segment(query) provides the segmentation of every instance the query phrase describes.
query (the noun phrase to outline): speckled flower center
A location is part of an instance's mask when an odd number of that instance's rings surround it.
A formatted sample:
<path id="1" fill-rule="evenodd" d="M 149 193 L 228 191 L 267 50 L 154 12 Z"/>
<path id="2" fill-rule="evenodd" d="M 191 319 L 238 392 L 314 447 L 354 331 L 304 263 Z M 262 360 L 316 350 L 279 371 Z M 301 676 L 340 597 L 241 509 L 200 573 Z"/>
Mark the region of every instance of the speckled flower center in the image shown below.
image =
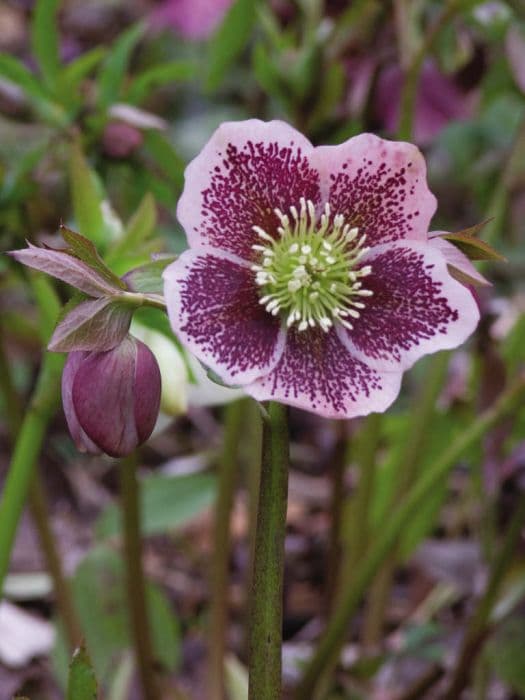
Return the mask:
<path id="1" fill-rule="evenodd" d="M 326 332 L 337 322 L 352 330 L 351 318 L 358 318 L 364 306 L 363 299 L 372 295 L 372 291 L 365 289 L 361 280 L 371 273 L 371 265 L 358 267 L 359 260 L 370 250 L 364 246 L 366 235 L 359 236 L 358 229 L 345 222 L 344 217 L 338 213 L 332 217 L 329 204 L 325 203 L 323 214 L 318 219 L 313 202 L 301 198 L 299 211 L 295 206 L 290 207 L 290 214 L 284 214 L 278 209 L 274 210 L 280 222 L 275 238 L 258 226 L 253 227 L 263 243 L 251 246 L 262 255 L 259 263 L 252 266 L 261 294 L 260 302 L 271 315 L 284 315 L 288 327 L 296 324 L 299 331 L 318 326 Z"/>

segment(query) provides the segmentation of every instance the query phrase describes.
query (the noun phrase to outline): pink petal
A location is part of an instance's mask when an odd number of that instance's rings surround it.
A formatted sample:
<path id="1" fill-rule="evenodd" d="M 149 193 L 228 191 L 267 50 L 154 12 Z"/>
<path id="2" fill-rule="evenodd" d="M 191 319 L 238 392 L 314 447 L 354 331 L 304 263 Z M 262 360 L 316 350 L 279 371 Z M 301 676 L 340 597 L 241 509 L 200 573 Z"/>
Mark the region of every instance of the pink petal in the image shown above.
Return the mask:
<path id="1" fill-rule="evenodd" d="M 363 298 L 365 307 L 360 313 L 360 318 L 352 319 L 353 331 L 337 328 L 340 338 L 351 352 L 371 366 L 381 370 L 394 368 L 403 370 L 409 367 L 423 355 L 458 346 L 466 340 L 476 327 L 479 317 L 478 307 L 470 291 L 450 276 L 444 256 L 433 245 L 414 242 L 405 242 L 374 247 L 364 260 L 364 264 L 373 266 L 371 274 L 363 279 L 363 287 L 374 292 L 373 296 Z"/>
<path id="2" fill-rule="evenodd" d="M 455 270 L 459 271 L 460 275 L 465 278 L 466 283 L 468 279 L 471 284 L 483 286 L 490 286 L 491 284 L 476 268 L 465 254 L 460 250 L 455 245 L 441 237 L 445 232 L 438 231 L 429 233 L 429 244 L 441 252 L 452 270 L 451 273 Z M 459 281 L 464 281 L 460 278 Z"/>
<path id="3" fill-rule="evenodd" d="M 177 215 L 186 232 L 190 247 L 200 245 L 224 250 L 250 261 L 253 257 L 252 245 L 261 242 L 252 227 L 258 225 L 273 237 L 279 222 L 273 210 L 277 207 L 286 213 L 291 205 L 298 205 L 302 196 L 317 203 L 319 199 L 319 175 L 309 164 L 306 155 L 312 151 L 311 143 L 293 128 L 281 121 L 264 122 L 253 119 L 240 122 L 226 122 L 220 126 L 200 153 L 188 166 L 185 173 L 185 187 L 178 204 Z"/>
<path id="4" fill-rule="evenodd" d="M 170 321 L 176 334 L 195 356 L 219 375 L 226 383 L 239 384 L 250 382 L 271 370 L 278 361 L 283 349 L 284 337 L 279 318 L 270 315 L 259 302 L 259 295 L 254 280 L 254 273 L 246 263 L 224 253 L 213 253 L 198 249 L 186 251 L 163 272 L 165 297 Z"/>
<path id="5" fill-rule="evenodd" d="M 419 150 L 413 144 L 384 140 L 372 134 L 360 134 L 337 146 L 323 146 L 315 149 L 310 161 L 321 173 L 323 188 L 323 200 L 329 199 L 334 214 L 342 214 L 348 223 L 358 227 L 361 233 L 367 233 L 367 245 L 371 246 L 401 239 L 426 240 L 429 223 L 436 209 L 436 200 L 427 187 L 425 162 Z"/>
<path id="6" fill-rule="evenodd" d="M 245 391 L 258 400 L 277 400 L 315 413 L 326 417 L 349 418 L 385 411 L 398 395 L 401 381 L 401 372 L 378 372 L 352 356 L 342 344 L 334 331 L 325 333 L 318 328 L 301 332 L 292 330 L 288 332 L 285 350 L 277 366 L 267 375 L 245 387 Z"/>
<path id="7" fill-rule="evenodd" d="M 166 27 L 176 30 L 184 37 L 191 40 L 205 39 L 213 33 L 222 20 L 233 0 L 166 0 L 153 10 L 152 23 L 155 27 L 162 28 Z"/>
<path id="8" fill-rule="evenodd" d="M 77 371 L 84 358 L 89 354 L 86 352 L 73 352 L 68 354 L 62 375 L 62 400 L 64 413 L 70 434 L 79 451 L 94 454 L 100 454 L 101 450 L 87 435 L 82 428 L 78 420 L 73 403 L 72 392 L 73 382 Z"/>

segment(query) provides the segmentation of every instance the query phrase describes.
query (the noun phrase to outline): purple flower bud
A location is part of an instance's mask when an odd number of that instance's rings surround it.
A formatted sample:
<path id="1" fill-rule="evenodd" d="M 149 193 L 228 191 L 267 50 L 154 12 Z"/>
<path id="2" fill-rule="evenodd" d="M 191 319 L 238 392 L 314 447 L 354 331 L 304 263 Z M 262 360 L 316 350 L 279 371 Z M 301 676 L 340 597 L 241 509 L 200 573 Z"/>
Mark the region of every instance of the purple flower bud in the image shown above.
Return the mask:
<path id="1" fill-rule="evenodd" d="M 159 411 L 161 388 L 160 372 L 154 356 L 147 346 L 131 336 L 127 336 L 119 345 L 109 351 L 71 352 L 68 356 L 62 379 L 62 395 L 64 411 L 71 435 L 79 450 L 92 453 L 104 452 L 113 457 L 125 456 L 149 438 L 154 427 Z"/>
<path id="2" fill-rule="evenodd" d="M 119 122 L 111 122 L 106 127 L 103 136 L 103 143 L 104 151 L 111 157 L 116 159 L 129 157 L 142 143 L 143 137 L 140 131 L 135 127 L 125 123 Z"/>

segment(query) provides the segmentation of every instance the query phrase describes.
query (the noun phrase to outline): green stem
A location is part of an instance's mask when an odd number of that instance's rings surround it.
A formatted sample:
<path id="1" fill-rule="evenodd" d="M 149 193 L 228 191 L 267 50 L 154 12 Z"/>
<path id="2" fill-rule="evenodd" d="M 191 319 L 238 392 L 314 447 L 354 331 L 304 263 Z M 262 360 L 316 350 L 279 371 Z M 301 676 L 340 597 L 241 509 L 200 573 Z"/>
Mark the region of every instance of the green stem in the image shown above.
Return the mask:
<path id="1" fill-rule="evenodd" d="M 406 441 L 395 469 L 396 481 L 393 494 L 384 512 L 389 512 L 400 500 L 417 477 L 417 471 L 429 437 L 427 426 L 431 424 L 436 404 L 446 373 L 450 356 L 450 352 L 442 352 L 428 359 L 428 370 L 413 403 L 409 431 L 410 439 Z M 371 590 L 363 628 L 363 640 L 366 646 L 374 646 L 381 638 L 384 619 L 395 569 L 399 558 L 396 547 L 383 564 L 382 568 L 373 585 Z"/>
<path id="2" fill-rule="evenodd" d="M 48 571 L 53 581 L 53 586 L 59 612 L 64 628 L 69 647 L 71 652 L 82 642 L 82 630 L 76 612 L 70 588 L 64 573 L 60 556 L 49 520 L 49 510 L 47 506 L 45 492 L 38 473 L 35 472 L 30 488 L 29 497 L 29 503 L 31 514 L 35 524 L 39 540 L 45 559 Z"/>
<path id="3" fill-rule="evenodd" d="M 404 498 L 390 518 L 388 526 L 380 531 L 362 563 L 356 572 L 353 584 L 350 588 L 343 592 L 337 610 L 330 621 L 314 655 L 308 664 L 295 695 L 295 700 L 312 700 L 315 696 L 317 681 L 325 666 L 338 656 L 345 639 L 348 624 L 355 612 L 366 590 L 381 564 L 397 544 L 399 536 L 404 527 L 408 525 L 414 513 L 449 473 L 463 452 L 480 439 L 504 415 L 512 408 L 525 392 L 525 381 L 522 377 L 514 386 L 504 392 L 492 407 L 479 416 L 444 452 L 421 476 Z"/>
<path id="4" fill-rule="evenodd" d="M 3 590 L 3 586 L 19 521 L 26 501 L 30 484 L 34 474 L 34 468 L 48 424 L 56 409 L 59 398 L 60 376 L 64 360 L 63 356 L 52 353 L 45 353 L 35 389 L 17 437 L 0 504 L 0 586 L 0 597 Z"/>
<path id="5" fill-rule="evenodd" d="M 345 498 L 344 480 L 346 467 L 347 446 L 346 429 L 346 423 L 342 421 L 334 421 L 336 433 L 336 439 L 332 455 L 330 472 L 332 488 L 330 509 L 331 521 L 328 546 L 326 573 L 325 596 L 326 614 L 330 613 L 335 604 L 342 552 L 342 531 L 343 513 Z"/>
<path id="6" fill-rule="evenodd" d="M 474 660 L 481 649 L 490 623 L 490 616 L 500 590 L 502 582 L 510 564 L 520 537 L 525 521 L 525 494 L 522 494 L 507 531 L 498 555 L 492 568 L 486 588 L 469 622 L 449 688 L 443 700 L 458 700 L 467 686 L 474 666 Z"/>
<path id="7" fill-rule="evenodd" d="M 142 561 L 140 501 L 139 488 L 136 471 L 137 465 L 137 458 L 135 453 L 121 460 L 119 464 L 126 572 L 126 580 L 131 629 L 137 666 L 141 685 L 143 700 L 158 700 L 159 696 L 153 669 L 153 656 L 146 593 L 146 587 Z"/>
<path id="8" fill-rule="evenodd" d="M 406 72 L 400 102 L 400 115 L 398 131 L 398 139 L 403 140 L 410 140 L 412 136 L 416 97 L 420 74 L 426 56 L 432 49 L 440 33 L 460 8 L 462 0 L 450 0 L 436 21 L 429 29 L 420 48 L 414 56 Z"/>
<path id="9" fill-rule="evenodd" d="M 228 568 L 230 552 L 230 521 L 238 470 L 238 447 L 240 435 L 241 421 L 245 409 L 246 401 L 238 400 L 226 406 L 223 447 L 218 468 L 218 491 L 214 522 L 212 570 L 212 590 L 210 618 L 210 647 L 209 696 L 210 700 L 224 700 L 224 661 L 226 646 L 226 636 L 228 613 Z"/>
<path id="10" fill-rule="evenodd" d="M 287 409 L 276 402 L 269 402 L 268 407 L 269 418 L 263 425 L 262 460 L 254 568 L 250 642 L 249 685 L 249 700 L 281 700 L 282 670 L 281 652 L 282 642 L 283 581 L 289 458 L 289 443 L 287 417 Z"/>

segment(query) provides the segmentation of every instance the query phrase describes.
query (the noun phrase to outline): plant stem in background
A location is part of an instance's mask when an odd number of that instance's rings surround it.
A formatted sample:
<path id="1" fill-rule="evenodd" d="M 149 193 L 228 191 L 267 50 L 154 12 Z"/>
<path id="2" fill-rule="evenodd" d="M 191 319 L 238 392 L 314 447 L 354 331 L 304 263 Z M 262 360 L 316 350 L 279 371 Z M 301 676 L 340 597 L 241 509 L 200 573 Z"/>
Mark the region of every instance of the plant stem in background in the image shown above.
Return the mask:
<path id="1" fill-rule="evenodd" d="M 159 696 L 156 684 L 153 665 L 153 656 L 146 593 L 146 587 L 142 563 L 142 550 L 140 520 L 140 495 L 137 477 L 137 456 L 135 453 L 119 461 L 119 469 L 123 525 L 127 592 L 131 631 L 139 676 L 142 692 L 143 700 L 158 700 Z"/>
<path id="2" fill-rule="evenodd" d="M 239 468 L 238 451 L 242 416 L 245 410 L 246 400 L 238 400 L 227 405 L 225 409 L 225 416 L 223 446 L 218 467 L 218 490 L 214 521 L 212 567 L 212 595 L 211 599 L 209 652 L 210 656 L 209 681 L 208 691 L 210 700 L 224 700 L 225 695 L 224 680 L 224 664 L 228 615 L 228 568 L 230 552 L 230 524 L 232 507 Z"/>
<path id="3" fill-rule="evenodd" d="M 479 601 L 467 627 L 458 659 L 449 688 L 444 696 L 444 700 L 459 700 L 463 691 L 468 685 L 474 665 L 474 661 L 482 647 L 490 624 L 490 616 L 500 590 L 504 576 L 508 569 L 525 523 L 525 495 L 522 494 L 509 526 L 498 554 L 491 569 L 485 591 Z"/>
<path id="4" fill-rule="evenodd" d="M 36 386 L 20 428 L 16 441 L 0 503 L 0 585 L 0 595 L 3 590 L 3 586 L 19 521 L 26 501 L 36 462 L 48 424 L 55 412 L 59 398 L 60 376 L 64 360 L 63 356 L 52 353 L 45 353 Z"/>
<path id="5" fill-rule="evenodd" d="M 52 529 L 49 522 L 49 511 L 46 500 L 45 493 L 39 474 L 35 472 L 29 493 L 29 505 L 48 571 L 53 581 L 53 587 L 58 609 L 70 651 L 73 652 L 80 644 L 82 640 L 82 630 L 75 609 L 70 587 L 64 573 L 60 556 Z"/>
<path id="6" fill-rule="evenodd" d="M 491 427 L 513 408 L 517 402 L 525 393 L 525 378 L 520 378 L 512 387 L 503 392 L 493 406 L 478 417 L 442 454 L 435 462 L 428 467 L 403 499 L 389 519 L 388 526 L 379 532 L 370 546 L 367 555 L 357 570 L 352 585 L 342 593 L 337 609 L 332 616 L 316 651 L 306 667 L 303 677 L 296 690 L 295 700 L 318 700 L 317 689 L 318 680 L 327 664 L 331 664 L 338 656 L 345 639 L 348 625 L 367 588 L 384 560 L 397 545 L 399 535 L 408 524 L 415 511 L 447 476 L 463 452 L 482 438 Z"/>
<path id="7" fill-rule="evenodd" d="M 441 352 L 428 360 L 428 369 L 413 403 L 408 431 L 409 438 L 406 442 L 394 471 L 395 479 L 393 493 L 384 512 L 389 512 L 402 498 L 410 486 L 416 479 L 419 465 L 429 439 L 428 425 L 431 425 L 437 399 L 441 390 L 446 374 L 450 356 L 450 352 Z M 379 642 L 382 636 L 382 630 L 392 582 L 399 555 L 396 547 L 383 564 L 370 592 L 363 628 L 363 640 L 366 646 L 373 646 Z"/>
<path id="8" fill-rule="evenodd" d="M 425 59 L 433 47 L 434 43 L 443 29 L 448 26 L 449 22 L 461 8 L 462 0 L 448 0 L 440 15 L 427 32 L 418 51 L 414 55 L 410 64 L 405 73 L 405 77 L 401 95 L 398 134 L 399 140 L 410 140 L 412 136 L 414 115 L 418 84 L 421 71 Z"/>
<path id="9" fill-rule="evenodd" d="M 327 554 L 325 602 L 327 616 L 334 606 L 341 559 L 342 539 L 341 535 L 345 498 L 344 479 L 346 467 L 347 447 L 347 426 L 345 421 L 333 421 L 334 429 L 336 433 L 335 443 L 333 447 L 330 470 L 332 488 L 330 509 L 331 521 Z"/>
<path id="10" fill-rule="evenodd" d="M 282 636 L 283 582 L 289 459 L 289 445 L 287 408 L 276 402 L 269 402 L 268 407 L 269 416 L 263 426 L 262 460 L 253 580 L 250 642 L 249 681 L 249 700 L 281 700 L 282 662 L 281 656 Z"/>

